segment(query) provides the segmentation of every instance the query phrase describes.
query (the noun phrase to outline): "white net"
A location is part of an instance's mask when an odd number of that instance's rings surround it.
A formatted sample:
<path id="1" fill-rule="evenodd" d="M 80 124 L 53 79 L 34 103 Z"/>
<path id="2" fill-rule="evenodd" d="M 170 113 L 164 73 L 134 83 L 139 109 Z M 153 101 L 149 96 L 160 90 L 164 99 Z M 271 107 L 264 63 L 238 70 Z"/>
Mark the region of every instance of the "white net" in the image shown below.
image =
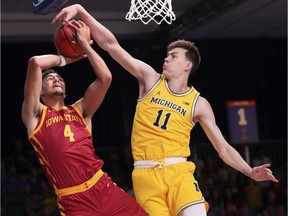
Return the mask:
<path id="1" fill-rule="evenodd" d="M 133 20 L 138 20 L 140 19 L 144 24 L 148 24 L 151 20 L 155 21 L 157 24 L 161 24 L 162 20 L 170 24 L 177 18 L 172 10 L 171 0 L 131 0 L 131 5 L 129 10 L 127 14 L 126 15 L 125 19 L 130 21 Z"/>

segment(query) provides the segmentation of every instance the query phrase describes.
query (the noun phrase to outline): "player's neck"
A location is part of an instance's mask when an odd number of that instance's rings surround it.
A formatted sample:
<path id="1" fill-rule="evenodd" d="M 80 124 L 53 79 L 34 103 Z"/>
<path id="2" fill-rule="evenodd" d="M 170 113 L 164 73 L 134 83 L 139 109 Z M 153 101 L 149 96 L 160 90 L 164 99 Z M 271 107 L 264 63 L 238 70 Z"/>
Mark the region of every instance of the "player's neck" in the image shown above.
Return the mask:
<path id="1" fill-rule="evenodd" d="M 61 97 L 60 99 L 60 96 L 58 97 L 49 98 L 44 101 L 45 105 L 53 108 L 60 108 L 64 106 L 65 106 L 64 101 L 65 100 Z"/>
<path id="2" fill-rule="evenodd" d="M 188 84 L 187 86 L 187 81 L 185 80 L 176 80 L 174 79 L 172 80 L 173 79 L 167 81 L 167 82 L 170 90 L 175 93 L 184 93 L 188 91 L 189 89 Z"/>

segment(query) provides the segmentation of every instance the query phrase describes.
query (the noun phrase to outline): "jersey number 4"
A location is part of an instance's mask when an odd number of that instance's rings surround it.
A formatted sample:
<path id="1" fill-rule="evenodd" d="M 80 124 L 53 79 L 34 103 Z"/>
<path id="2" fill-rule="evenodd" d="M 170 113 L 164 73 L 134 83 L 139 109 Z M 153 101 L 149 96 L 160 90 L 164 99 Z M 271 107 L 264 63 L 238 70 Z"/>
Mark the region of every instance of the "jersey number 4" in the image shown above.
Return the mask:
<path id="1" fill-rule="evenodd" d="M 65 125 L 64 132 L 64 137 L 69 137 L 70 142 L 71 142 L 75 141 L 74 137 L 74 133 L 72 131 L 70 126 L 69 125 Z"/>
<path id="2" fill-rule="evenodd" d="M 164 118 L 164 122 L 162 124 L 162 122 L 161 120 L 162 125 L 161 123 L 161 127 L 160 125 L 160 121 L 163 113 L 163 112 L 162 108 L 161 110 L 158 110 L 158 112 L 155 122 L 154 121 L 153 125 L 159 127 L 164 130 L 167 130 L 167 126 L 170 116 L 171 118 L 171 113 L 169 113 L 169 112 L 165 114 Z"/>

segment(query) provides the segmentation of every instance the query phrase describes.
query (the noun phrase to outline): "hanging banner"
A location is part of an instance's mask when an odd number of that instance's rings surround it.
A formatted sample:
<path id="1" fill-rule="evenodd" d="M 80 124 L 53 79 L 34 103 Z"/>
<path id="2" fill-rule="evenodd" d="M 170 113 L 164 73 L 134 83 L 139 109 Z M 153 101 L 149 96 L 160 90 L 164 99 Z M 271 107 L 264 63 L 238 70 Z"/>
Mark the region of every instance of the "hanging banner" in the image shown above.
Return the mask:
<path id="1" fill-rule="evenodd" d="M 248 143 L 257 142 L 259 141 L 258 128 L 256 110 L 256 102 L 253 100 L 246 100 L 242 101 L 227 101 L 227 105 L 228 119 L 229 128 L 230 142 L 233 143 Z"/>

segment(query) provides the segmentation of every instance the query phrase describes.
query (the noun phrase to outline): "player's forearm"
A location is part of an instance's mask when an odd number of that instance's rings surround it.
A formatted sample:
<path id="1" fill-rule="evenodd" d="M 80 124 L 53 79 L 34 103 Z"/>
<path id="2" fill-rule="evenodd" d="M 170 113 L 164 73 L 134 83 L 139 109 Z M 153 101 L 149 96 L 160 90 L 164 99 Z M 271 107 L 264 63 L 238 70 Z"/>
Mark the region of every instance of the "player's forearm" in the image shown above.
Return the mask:
<path id="1" fill-rule="evenodd" d="M 87 56 L 94 71 L 98 81 L 105 83 L 107 83 L 109 86 L 112 80 L 112 77 L 111 73 L 103 59 L 99 56 L 99 54 L 94 51 L 92 47 L 88 44 L 87 44 L 83 46 L 83 48 Z"/>
<path id="2" fill-rule="evenodd" d="M 61 59 L 58 55 L 48 54 L 46 55 L 36 56 L 32 57 L 30 61 L 29 60 L 29 64 L 33 64 L 35 66 L 33 67 L 38 67 L 42 70 L 45 70 L 54 67 L 60 66 L 61 64 Z"/>
<path id="3" fill-rule="evenodd" d="M 223 149 L 219 154 L 220 158 L 227 164 L 245 175 L 249 177 L 250 177 L 252 170 L 252 169 L 245 161 L 241 156 L 233 147 L 229 145 L 229 146 L 226 147 L 224 151 Z"/>
<path id="4" fill-rule="evenodd" d="M 90 14 L 81 6 L 82 7 L 78 7 L 78 14 L 81 19 L 84 22 L 90 27 L 91 33 L 92 36 L 96 43 L 103 49 L 107 51 L 109 50 L 109 46 L 110 46 L 114 44 L 118 44 L 118 42 L 113 33 L 100 23 Z"/>

